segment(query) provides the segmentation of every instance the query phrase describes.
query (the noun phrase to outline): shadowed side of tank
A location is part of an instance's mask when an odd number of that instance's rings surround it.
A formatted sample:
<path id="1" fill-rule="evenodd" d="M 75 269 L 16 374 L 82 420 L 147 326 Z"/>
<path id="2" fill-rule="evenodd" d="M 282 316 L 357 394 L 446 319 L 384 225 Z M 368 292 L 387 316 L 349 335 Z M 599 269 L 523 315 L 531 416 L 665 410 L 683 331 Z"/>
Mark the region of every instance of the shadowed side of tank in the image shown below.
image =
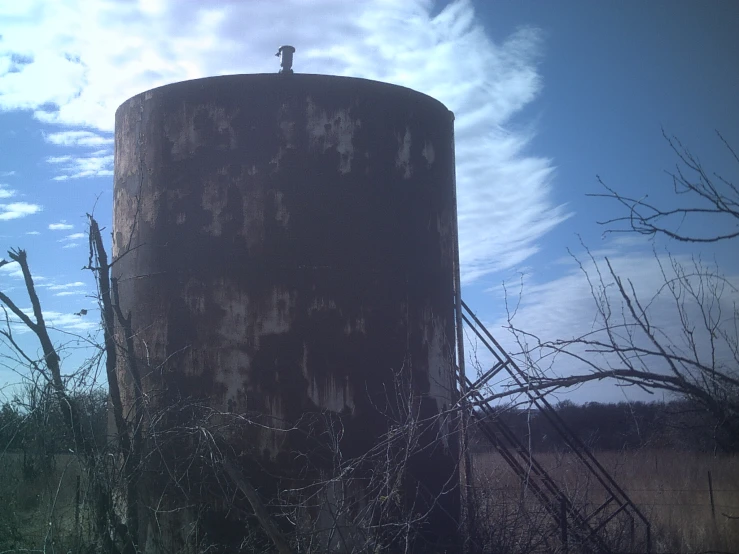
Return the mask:
<path id="1" fill-rule="evenodd" d="M 152 412 L 195 400 L 222 414 L 241 414 L 260 425 L 243 425 L 228 431 L 232 450 L 266 496 L 278 485 L 269 475 L 301 473 L 303 466 L 295 456 L 313 448 L 310 433 L 279 431 L 310 420 L 310 414 L 335 414 L 342 417 L 341 454 L 346 459 L 368 452 L 402 414 L 398 409 L 406 384 L 422 419 L 431 419 L 453 403 L 454 306 L 453 301 L 453 135 L 451 114 L 437 101 L 407 89 L 359 79 L 305 75 L 244 75 L 203 79 L 165 86 L 131 98 L 116 113 L 114 271 L 123 312 L 130 315 L 137 359 L 142 362 L 142 387 Z M 442 417 L 425 429 L 413 471 L 431 499 L 454 484 L 456 448 L 450 424 Z M 457 497 L 452 491 L 441 498 L 429 521 L 428 540 L 451 541 L 456 531 Z M 126 407 L 134 406 L 134 383 L 122 360 L 118 368 Z M 147 483 L 142 505 L 162 497 L 153 477 Z M 143 524 L 141 542 L 151 542 L 152 525 Z M 322 456 L 313 463 L 321 472 Z"/>

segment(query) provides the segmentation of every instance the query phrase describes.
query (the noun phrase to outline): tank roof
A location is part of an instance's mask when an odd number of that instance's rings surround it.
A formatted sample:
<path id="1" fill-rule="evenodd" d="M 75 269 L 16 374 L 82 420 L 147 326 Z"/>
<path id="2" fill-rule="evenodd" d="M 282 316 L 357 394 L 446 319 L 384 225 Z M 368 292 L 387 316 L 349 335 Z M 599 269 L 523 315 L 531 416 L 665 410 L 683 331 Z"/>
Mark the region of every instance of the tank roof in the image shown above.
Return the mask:
<path id="1" fill-rule="evenodd" d="M 206 77 L 172 83 L 153 88 L 142 92 L 128 99 L 119 106 L 116 113 L 127 103 L 135 98 L 146 95 L 174 93 L 174 94 L 228 84 L 232 86 L 259 87 L 266 89 L 283 89 L 290 87 L 307 91 L 320 89 L 332 89 L 338 92 L 352 93 L 394 95 L 400 98 L 410 96 L 415 97 L 417 101 L 433 104 L 437 104 L 439 108 L 449 111 L 443 103 L 433 97 L 410 88 L 385 82 L 362 78 L 320 74 L 294 73 L 257 73 L 255 74 L 238 74 Z"/>

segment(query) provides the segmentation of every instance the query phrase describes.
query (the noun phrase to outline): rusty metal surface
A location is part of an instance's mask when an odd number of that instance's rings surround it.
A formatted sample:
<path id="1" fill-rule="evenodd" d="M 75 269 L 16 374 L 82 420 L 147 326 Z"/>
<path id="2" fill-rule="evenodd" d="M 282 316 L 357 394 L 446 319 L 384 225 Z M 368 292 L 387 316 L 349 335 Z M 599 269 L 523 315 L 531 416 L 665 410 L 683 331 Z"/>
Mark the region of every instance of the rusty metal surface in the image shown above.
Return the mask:
<path id="1" fill-rule="evenodd" d="M 449 407 L 453 397 L 454 315 L 453 292 L 453 123 L 446 107 L 431 98 L 404 88 L 364 80 L 311 75 L 240 75 L 196 80 L 161 87 L 129 99 L 116 112 L 115 154 L 114 275 L 119 281 L 121 305 L 125 313 L 131 312 L 138 357 L 149 361 L 144 389 L 162 392 L 159 403 L 185 398 L 205 399 L 216 409 L 235 413 L 258 412 L 284 422 L 294 421 L 306 413 L 327 409 L 347 416 L 342 451 L 347 457 L 363 453 L 387 430 L 387 401 L 396 370 L 411 378 L 425 417 Z M 419 467 L 432 491 L 454 471 L 455 443 L 442 428 L 438 446 L 428 451 L 428 468 Z M 283 455 L 291 448 L 283 435 L 259 432 L 248 446 L 266 463 L 288 464 Z M 131 384 L 122 366 L 119 372 L 128 388 L 126 398 L 131 402 Z M 452 501 L 445 509 L 453 515 L 458 508 Z"/>

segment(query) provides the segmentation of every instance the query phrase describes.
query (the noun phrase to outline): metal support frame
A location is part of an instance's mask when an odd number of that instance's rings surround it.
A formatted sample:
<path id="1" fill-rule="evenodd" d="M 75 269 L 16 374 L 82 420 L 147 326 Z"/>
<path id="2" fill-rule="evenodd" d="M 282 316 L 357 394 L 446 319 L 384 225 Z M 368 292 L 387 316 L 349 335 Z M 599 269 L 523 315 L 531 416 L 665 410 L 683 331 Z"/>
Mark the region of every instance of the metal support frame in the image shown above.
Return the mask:
<path id="1" fill-rule="evenodd" d="M 460 299 L 461 318 L 496 359 L 496 363 L 473 383 L 464 373 L 460 372 L 460 378 L 465 384 L 462 388 L 479 409 L 474 414 L 482 433 L 490 442 L 519 477 L 526 480 L 530 489 L 558 525 L 553 532 L 564 536 L 562 530 L 565 524 L 570 541 L 577 541 L 594 552 L 613 552 L 600 532 L 621 513 L 627 514 L 633 539 L 634 522 L 638 521 L 643 525 L 646 551 L 651 553 L 651 528 L 648 520 L 579 438 L 570 430 L 557 412 L 540 392 L 526 389 L 526 395 L 574 453 L 582 464 L 601 486 L 608 498 L 588 515 L 574 505 L 527 448 L 486 402 L 479 389 L 504 370 L 519 387 L 524 388 L 530 381 L 529 377 L 515 362 L 495 339 L 464 301 Z M 568 522 L 562 522 L 563 517 L 569 518 Z"/>

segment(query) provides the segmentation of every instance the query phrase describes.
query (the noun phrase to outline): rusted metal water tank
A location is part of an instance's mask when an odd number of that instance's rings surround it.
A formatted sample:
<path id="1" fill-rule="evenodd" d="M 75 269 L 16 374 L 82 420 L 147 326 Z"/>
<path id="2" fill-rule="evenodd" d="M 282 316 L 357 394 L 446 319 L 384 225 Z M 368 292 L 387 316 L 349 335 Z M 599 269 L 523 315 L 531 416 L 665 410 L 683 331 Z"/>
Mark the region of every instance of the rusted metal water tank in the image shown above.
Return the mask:
<path id="1" fill-rule="evenodd" d="M 457 526 L 456 473 L 457 450 L 453 426 L 446 417 L 433 418 L 451 407 L 454 397 L 454 151 L 452 114 L 437 100 L 409 89 L 361 79 L 300 74 L 217 76 L 167 85 L 130 98 L 117 110 L 115 141 L 114 271 L 123 314 L 130 314 L 143 395 L 151 413 L 191 400 L 204 403 L 217 412 L 267 418 L 232 434 L 233 450 L 257 481 L 257 489 L 268 495 L 270 475 L 307 464 L 295 437 L 266 427 L 289 428 L 310 413 L 341 415 L 340 449 L 345 459 L 366 453 L 397 422 L 401 381 L 410 387 L 419 419 L 426 422 L 413 472 L 428 498 L 436 498 L 427 530 L 442 541 L 449 540 Z M 136 383 L 122 357 L 118 367 L 126 409 L 133 407 Z M 143 485 L 141 519 L 152 516 L 146 504 L 162 500 L 156 477 Z M 155 526 L 142 521 L 141 542 L 146 544 Z M 309 462 L 323 472 L 321 460 Z"/>

